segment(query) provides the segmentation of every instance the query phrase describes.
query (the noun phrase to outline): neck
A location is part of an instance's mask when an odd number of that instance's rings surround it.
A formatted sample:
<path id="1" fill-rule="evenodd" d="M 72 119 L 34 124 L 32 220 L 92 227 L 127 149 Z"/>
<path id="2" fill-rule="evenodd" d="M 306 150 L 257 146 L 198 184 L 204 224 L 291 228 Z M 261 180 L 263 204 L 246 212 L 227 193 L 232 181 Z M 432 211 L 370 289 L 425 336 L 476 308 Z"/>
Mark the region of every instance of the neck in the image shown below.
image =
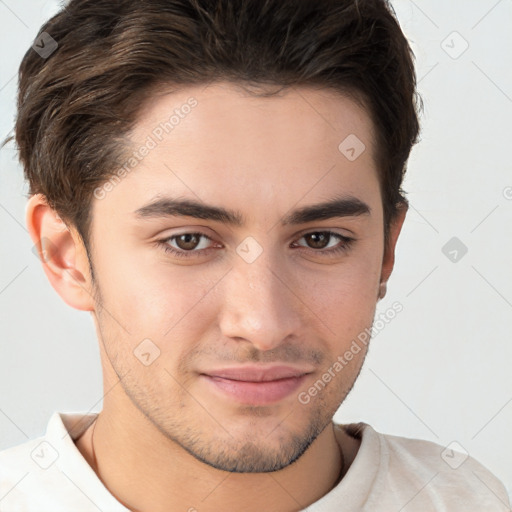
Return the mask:
<path id="1" fill-rule="evenodd" d="M 348 461 L 343 461 L 343 452 L 337 442 L 332 423 L 326 427 L 305 453 L 294 463 L 281 470 L 268 473 L 230 473 L 216 469 L 199 461 L 180 446 L 168 439 L 141 415 L 127 420 L 111 414 L 104 408 L 85 435 L 77 441 L 77 446 L 103 483 L 115 498 L 127 508 L 135 512 L 162 512 L 170 509 L 212 511 L 232 509 L 237 510 L 253 511 L 270 510 L 286 512 L 305 508 L 319 499 L 339 483 L 346 472 L 356 452 L 347 435 L 342 436 Z"/>

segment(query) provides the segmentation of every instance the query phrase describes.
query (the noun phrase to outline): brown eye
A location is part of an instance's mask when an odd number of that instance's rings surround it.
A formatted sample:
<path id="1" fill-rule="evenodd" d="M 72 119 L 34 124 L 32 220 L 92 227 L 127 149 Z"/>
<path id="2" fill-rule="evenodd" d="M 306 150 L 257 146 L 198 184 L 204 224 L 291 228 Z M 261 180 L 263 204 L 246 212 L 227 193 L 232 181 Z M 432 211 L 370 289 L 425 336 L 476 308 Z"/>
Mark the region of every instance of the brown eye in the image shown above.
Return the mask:
<path id="1" fill-rule="evenodd" d="M 304 236 L 305 239 L 309 239 L 312 248 L 319 249 L 323 249 L 327 246 L 331 236 L 328 232 L 314 232 Z"/>
<path id="2" fill-rule="evenodd" d="M 314 231 L 304 235 L 300 238 L 307 241 L 307 247 L 301 244 L 298 246 L 305 250 L 309 249 L 315 253 L 327 256 L 334 256 L 343 252 L 347 252 L 355 241 L 355 239 L 330 231 Z M 330 244 L 332 239 L 338 240 L 338 244 L 326 249 Z"/>
<path id="3" fill-rule="evenodd" d="M 158 245 L 163 247 L 166 252 L 177 257 L 189 258 L 199 256 L 203 256 L 211 250 L 216 250 L 209 246 L 209 242 L 212 242 L 212 239 L 203 233 L 181 233 L 183 234 L 174 235 L 165 239 L 157 241 Z M 206 242 L 202 242 L 203 238 Z"/>
<path id="4" fill-rule="evenodd" d="M 201 235 L 194 233 L 188 233 L 179 235 L 172 237 L 175 241 L 178 248 L 183 250 L 188 251 L 192 250 L 196 248 L 199 242 Z"/>

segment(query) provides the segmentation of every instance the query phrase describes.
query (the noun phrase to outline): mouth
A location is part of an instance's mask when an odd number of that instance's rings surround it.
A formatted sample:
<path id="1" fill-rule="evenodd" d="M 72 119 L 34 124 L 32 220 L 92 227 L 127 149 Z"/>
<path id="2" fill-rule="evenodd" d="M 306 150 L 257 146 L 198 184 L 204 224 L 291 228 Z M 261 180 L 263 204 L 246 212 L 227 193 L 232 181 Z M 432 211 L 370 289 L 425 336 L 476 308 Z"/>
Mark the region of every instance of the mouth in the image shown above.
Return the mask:
<path id="1" fill-rule="evenodd" d="M 260 366 L 228 368 L 213 370 L 201 374 L 200 378 L 218 395 L 244 404 L 261 405 L 276 403 L 289 396 L 303 384 L 312 370 L 308 368 L 302 368 L 283 366 L 264 367 Z"/>

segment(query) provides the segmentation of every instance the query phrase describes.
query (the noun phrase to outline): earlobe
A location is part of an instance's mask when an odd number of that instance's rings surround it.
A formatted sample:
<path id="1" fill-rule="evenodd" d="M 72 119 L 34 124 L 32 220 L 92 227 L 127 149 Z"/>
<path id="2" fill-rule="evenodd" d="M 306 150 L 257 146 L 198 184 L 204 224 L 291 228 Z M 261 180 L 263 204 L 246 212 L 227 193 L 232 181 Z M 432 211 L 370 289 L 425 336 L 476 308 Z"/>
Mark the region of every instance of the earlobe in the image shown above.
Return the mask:
<path id="1" fill-rule="evenodd" d="M 50 207 L 42 194 L 36 194 L 30 197 L 25 209 L 26 221 L 30 236 L 34 244 L 34 251 L 40 258 L 44 271 L 52 286 L 66 303 L 76 309 L 87 311 L 94 310 L 93 292 L 86 251 L 79 234 L 64 223 L 55 210 Z"/>
<path id="2" fill-rule="evenodd" d="M 382 280 L 380 284 L 378 298 L 380 299 L 384 298 L 387 292 L 387 282 Z"/>
<path id="3" fill-rule="evenodd" d="M 389 233 L 389 238 L 387 246 L 384 250 L 380 282 L 380 286 L 378 295 L 382 299 L 386 293 L 387 282 L 393 270 L 395 257 L 395 249 L 399 234 L 400 234 L 408 209 L 408 205 L 402 202 L 398 208 L 398 212 L 395 218 L 391 223 Z"/>

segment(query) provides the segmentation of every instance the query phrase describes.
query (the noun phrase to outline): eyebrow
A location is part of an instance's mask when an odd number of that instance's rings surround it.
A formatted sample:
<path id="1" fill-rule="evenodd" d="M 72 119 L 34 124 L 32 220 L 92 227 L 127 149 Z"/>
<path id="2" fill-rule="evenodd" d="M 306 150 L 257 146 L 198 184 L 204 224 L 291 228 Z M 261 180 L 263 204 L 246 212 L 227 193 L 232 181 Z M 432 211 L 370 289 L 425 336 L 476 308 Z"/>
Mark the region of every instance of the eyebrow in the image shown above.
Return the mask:
<path id="1" fill-rule="evenodd" d="M 227 209 L 223 207 L 205 204 L 191 199 L 164 197 L 158 197 L 133 212 L 137 219 L 152 219 L 166 217 L 184 216 L 224 223 L 236 227 L 244 226 L 245 220 L 243 214 L 239 211 Z M 372 214 L 369 205 L 354 196 L 342 196 L 317 204 L 301 207 L 286 214 L 281 221 L 282 226 L 300 224 L 340 217 L 352 217 Z"/>

